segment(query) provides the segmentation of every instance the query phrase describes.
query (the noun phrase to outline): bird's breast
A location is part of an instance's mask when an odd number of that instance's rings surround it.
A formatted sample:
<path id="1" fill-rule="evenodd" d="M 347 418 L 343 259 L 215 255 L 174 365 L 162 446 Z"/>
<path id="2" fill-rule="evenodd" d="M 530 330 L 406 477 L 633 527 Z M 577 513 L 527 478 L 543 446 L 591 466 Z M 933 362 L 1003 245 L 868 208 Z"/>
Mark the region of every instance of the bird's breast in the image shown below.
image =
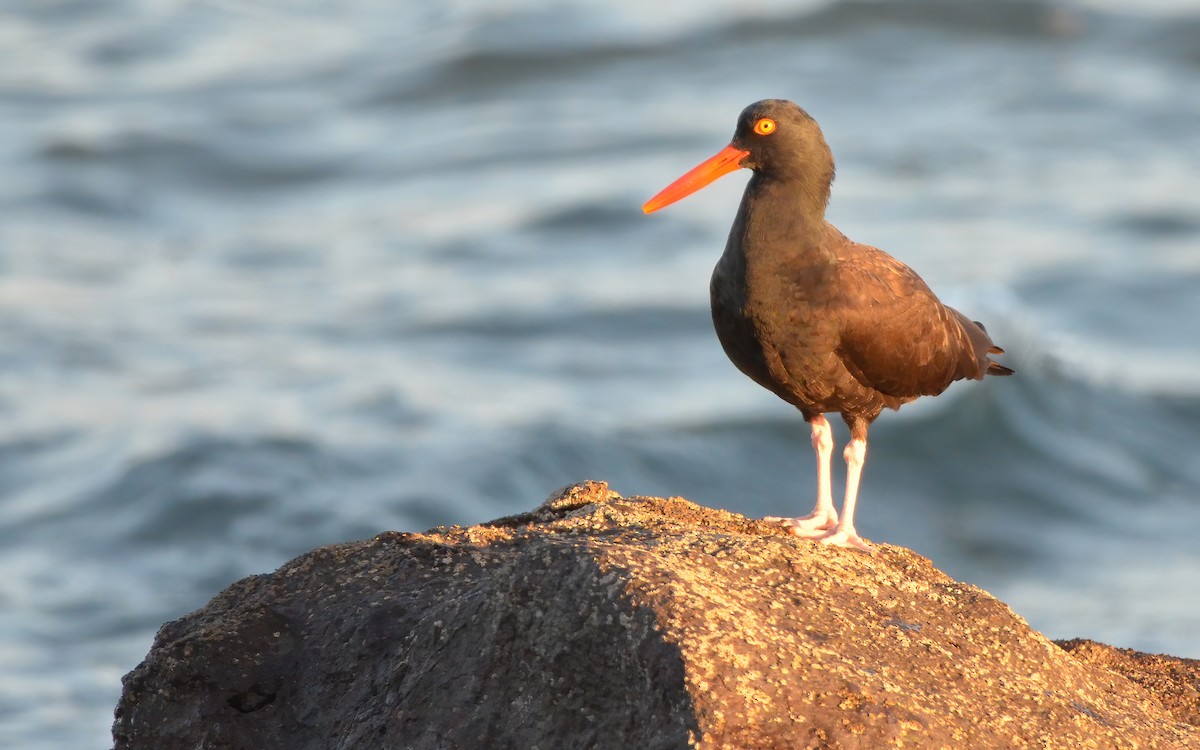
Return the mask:
<path id="1" fill-rule="evenodd" d="M 833 364 L 833 353 L 836 348 L 836 333 L 826 312 L 829 296 L 825 286 L 828 281 L 820 268 L 799 258 L 756 257 L 738 246 L 728 247 L 714 269 L 710 289 L 713 320 L 717 335 L 728 357 L 746 375 L 791 403 L 802 407 L 825 398 L 821 384 L 828 381 L 827 371 Z"/>

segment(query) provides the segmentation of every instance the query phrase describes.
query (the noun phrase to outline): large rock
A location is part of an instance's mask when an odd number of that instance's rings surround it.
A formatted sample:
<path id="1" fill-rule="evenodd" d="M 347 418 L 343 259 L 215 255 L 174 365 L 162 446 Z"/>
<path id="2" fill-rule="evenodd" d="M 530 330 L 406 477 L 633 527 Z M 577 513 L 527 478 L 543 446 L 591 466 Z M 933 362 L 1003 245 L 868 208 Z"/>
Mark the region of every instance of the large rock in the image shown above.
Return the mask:
<path id="1" fill-rule="evenodd" d="M 469 528 L 437 529 L 424 534 L 385 533 L 372 540 L 317 549 L 272 573 L 240 580 L 205 607 L 162 628 L 147 659 L 126 677 L 113 734 L 117 750 L 169 749 L 578 748 L 1200 748 L 1194 669 L 1185 659 L 1139 664 L 1142 681 L 1171 704 L 1174 715 L 1147 689 L 1121 675 L 1120 664 L 1077 657 L 1046 639 L 986 592 L 951 579 L 909 550 L 882 545 L 874 555 L 813 544 L 751 519 L 673 499 L 619 497 L 601 483 L 585 483 L 563 491 L 533 512 Z"/>

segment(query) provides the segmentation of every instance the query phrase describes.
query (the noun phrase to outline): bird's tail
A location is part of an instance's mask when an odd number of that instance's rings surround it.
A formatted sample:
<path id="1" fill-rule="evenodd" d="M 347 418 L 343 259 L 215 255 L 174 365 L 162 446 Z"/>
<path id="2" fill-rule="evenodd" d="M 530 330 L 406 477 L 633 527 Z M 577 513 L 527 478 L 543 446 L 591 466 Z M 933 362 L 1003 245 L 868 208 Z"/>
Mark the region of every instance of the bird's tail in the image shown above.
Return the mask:
<path id="1" fill-rule="evenodd" d="M 1006 376 L 1014 374 L 1015 370 L 995 362 L 989 361 L 986 373 L 987 375 L 1000 376 Z"/>
<path id="2" fill-rule="evenodd" d="M 987 365 L 986 374 L 996 376 L 1006 376 L 1014 374 L 1015 370 L 987 359 Z M 989 354 L 1004 354 L 1006 350 L 994 344 L 990 344 L 988 351 Z M 987 335 L 986 327 L 980 321 L 971 321 L 977 326 Z"/>

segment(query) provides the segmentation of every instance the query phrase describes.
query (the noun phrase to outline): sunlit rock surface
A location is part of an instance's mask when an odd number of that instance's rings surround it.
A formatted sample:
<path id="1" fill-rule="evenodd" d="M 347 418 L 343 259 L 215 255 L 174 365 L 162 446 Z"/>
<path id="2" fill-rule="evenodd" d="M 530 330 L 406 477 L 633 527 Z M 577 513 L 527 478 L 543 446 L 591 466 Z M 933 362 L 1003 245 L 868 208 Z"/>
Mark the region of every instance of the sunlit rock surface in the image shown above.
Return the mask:
<path id="1" fill-rule="evenodd" d="M 880 544 L 874 556 L 797 539 L 763 523 L 676 499 L 621 497 L 597 481 L 562 490 L 533 512 L 468 528 L 439 528 L 423 534 L 384 533 L 372 540 L 320 548 L 269 574 L 238 581 L 197 612 L 163 626 L 147 659 L 126 677 L 114 731 L 115 748 L 287 748 L 743 748 L 1200 748 L 1196 663 L 1078 642 L 1054 645 L 985 591 L 952 580 L 910 550 Z"/>

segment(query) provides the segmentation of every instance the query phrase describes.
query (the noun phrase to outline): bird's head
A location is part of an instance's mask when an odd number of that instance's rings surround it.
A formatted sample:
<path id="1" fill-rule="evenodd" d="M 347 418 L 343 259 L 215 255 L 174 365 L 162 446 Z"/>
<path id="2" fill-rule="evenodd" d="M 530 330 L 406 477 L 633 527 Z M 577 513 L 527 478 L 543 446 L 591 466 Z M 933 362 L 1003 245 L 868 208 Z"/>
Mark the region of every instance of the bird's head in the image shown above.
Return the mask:
<path id="1" fill-rule="evenodd" d="M 683 175 L 644 204 L 643 211 L 650 214 L 697 191 L 724 175 L 741 168 L 748 168 L 764 176 L 801 180 L 811 178 L 824 183 L 826 200 L 833 173 L 832 155 L 817 122 L 801 108 L 792 102 L 780 99 L 768 99 L 751 104 L 740 113 L 732 141 L 727 147 Z"/>

